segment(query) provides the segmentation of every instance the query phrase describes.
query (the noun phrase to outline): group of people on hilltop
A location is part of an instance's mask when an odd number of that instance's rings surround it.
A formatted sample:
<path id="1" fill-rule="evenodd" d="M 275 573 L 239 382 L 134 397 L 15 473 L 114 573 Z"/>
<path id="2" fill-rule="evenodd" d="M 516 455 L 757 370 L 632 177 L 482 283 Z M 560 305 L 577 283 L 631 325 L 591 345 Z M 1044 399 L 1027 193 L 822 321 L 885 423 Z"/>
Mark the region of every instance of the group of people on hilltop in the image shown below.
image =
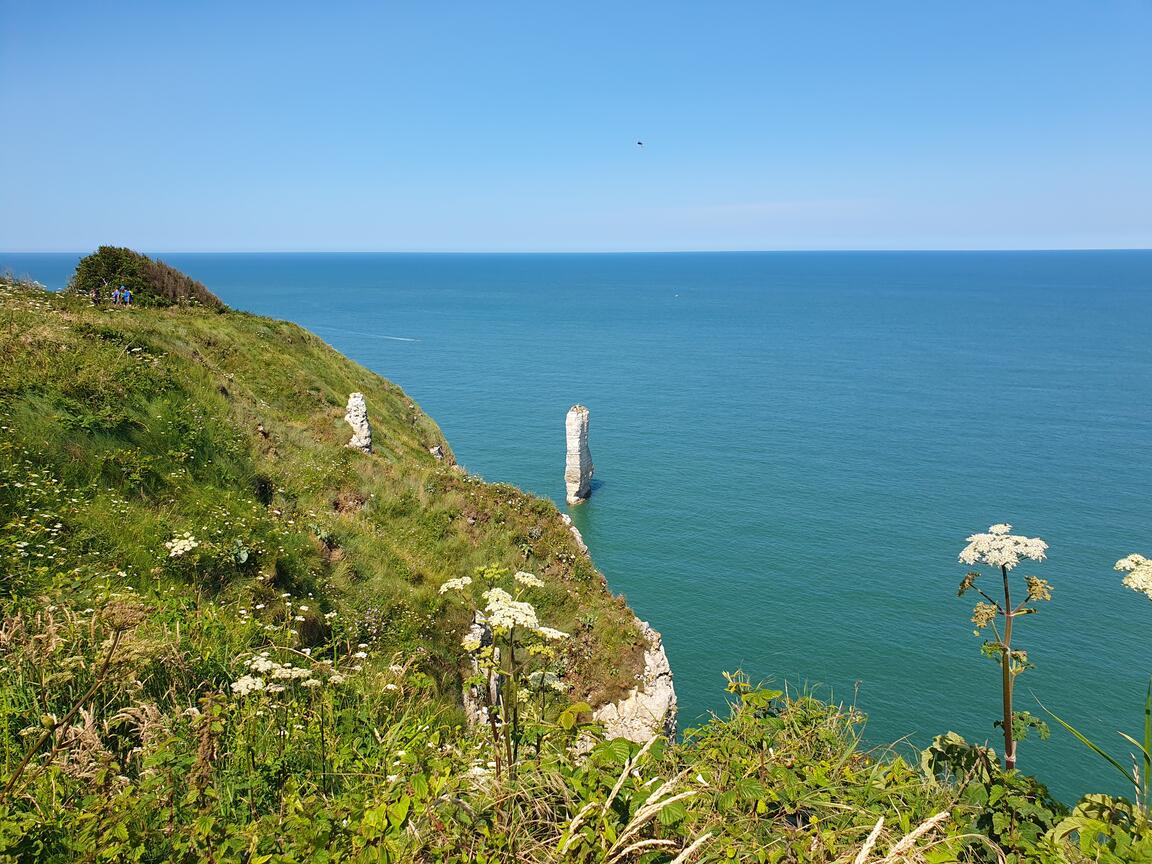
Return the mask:
<path id="1" fill-rule="evenodd" d="M 133 295 L 130 289 L 126 285 L 118 284 L 112 291 L 110 297 L 112 305 L 119 306 L 132 306 L 133 302 Z M 91 297 L 93 304 L 98 305 L 100 301 L 100 292 L 98 288 L 93 287 L 91 291 Z M 107 288 L 106 280 L 103 287 Z"/>

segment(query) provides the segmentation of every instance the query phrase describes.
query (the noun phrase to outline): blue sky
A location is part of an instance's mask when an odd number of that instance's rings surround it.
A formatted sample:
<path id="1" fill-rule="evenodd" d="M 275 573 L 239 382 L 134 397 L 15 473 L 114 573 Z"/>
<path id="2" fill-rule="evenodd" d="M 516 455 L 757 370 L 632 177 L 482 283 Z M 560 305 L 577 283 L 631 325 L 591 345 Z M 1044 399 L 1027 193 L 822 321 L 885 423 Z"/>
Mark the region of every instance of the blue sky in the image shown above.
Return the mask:
<path id="1" fill-rule="evenodd" d="M 84 251 L 104 242 L 150 250 L 582 250 L 1152 247 L 1152 4 L 1149 0 L 945 2 L 447 2 L 72 2 L 0 0 L 0 249 Z"/>

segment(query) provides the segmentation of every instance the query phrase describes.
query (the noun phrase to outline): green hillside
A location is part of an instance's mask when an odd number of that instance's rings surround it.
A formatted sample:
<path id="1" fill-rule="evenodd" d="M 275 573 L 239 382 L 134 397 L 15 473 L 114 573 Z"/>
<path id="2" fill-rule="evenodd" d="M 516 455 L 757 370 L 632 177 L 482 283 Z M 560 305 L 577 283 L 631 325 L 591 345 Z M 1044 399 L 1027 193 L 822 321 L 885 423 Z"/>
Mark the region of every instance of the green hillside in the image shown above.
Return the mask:
<path id="1" fill-rule="evenodd" d="M 12 286 L 0 302 L 0 398 L 3 506 L 35 539 L 49 531 L 52 559 L 7 545 L 4 594 L 44 590 L 65 575 L 84 582 L 101 578 L 148 595 L 188 591 L 246 608 L 263 607 L 255 618 L 276 622 L 286 617 L 283 593 L 315 596 L 298 629 L 305 647 L 329 639 L 324 613 L 340 612 L 349 640 L 372 643 L 379 652 L 420 652 L 431 675 L 445 688 L 458 687 L 459 641 L 468 622 L 461 608 L 438 595 L 440 583 L 490 565 L 535 572 L 549 584 L 538 604 L 552 625 L 581 635 L 566 658 L 574 693 L 595 703 L 619 694 L 639 669 L 642 644 L 622 601 L 613 599 L 551 504 L 507 486 L 487 485 L 459 471 L 438 427 L 399 388 L 347 359 L 298 326 L 249 315 L 190 308 L 152 309 L 93 308 L 87 299 Z M 376 447 L 370 456 L 344 446 L 352 433 L 343 417 L 347 396 L 354 391 L 365 393 Z M 171 559 L 164 543 L 187 532 L 199 541 L 194 553 Z M 438 460 L 429 451 L 438 445 L 446 458 Z"/>
<path id="2" fill-rule="evenodd" d="M 683 742 L 604 740 L 590 708 L 626 694 L 643 666 L 643 643 L 626 602 L 612 594 L 551 503 L 466 475 L 437 427 L 398 387 L 350 361 L 298 326 L 192 301 L 122 309 L 3 278 L 0 291 L 0 862 L 514 862 L 872 862 L 1152 862 L 1147 810 L 1097 795 L 1070 813 L 1029 775 L 1001 770 L 993 752 L 948 734 L 922 754 L 860 748 L 863 713 L 757 685 L 740 671 L 728 675 L 731 713 L 685 733 Z M 364 393 L 373 427 L 374 453 L 349 449 L 345 405 L 351 392 Z M 465 686 L 485 705 L 469 727 L 460 700 Z M 469 631 L 476 609 L 485 609 L 489 631 Z"/>

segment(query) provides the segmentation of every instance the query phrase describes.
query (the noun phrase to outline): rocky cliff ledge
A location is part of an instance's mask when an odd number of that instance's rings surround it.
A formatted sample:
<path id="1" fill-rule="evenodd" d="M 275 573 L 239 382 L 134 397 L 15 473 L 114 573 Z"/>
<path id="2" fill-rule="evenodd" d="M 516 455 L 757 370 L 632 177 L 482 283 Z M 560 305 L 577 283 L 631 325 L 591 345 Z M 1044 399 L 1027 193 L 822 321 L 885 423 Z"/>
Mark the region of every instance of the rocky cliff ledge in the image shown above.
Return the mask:
<path id="1" fill-rule="evenodd" d="M 566 429 L 567 449 L 565 479 L 568 505 L 583 503 L 590 495 L 590 485 L 594 470 L 588 444 L 589 412 L 587 407 L 577 404 L 568 411 L 566 419 Z"/>
<path id="2" fill-rule="evenodd" d="M 637 681 L 637 687 L 623 700 L 606 704 L 593 711 L 593 718 L 603 724 L 608 738 L 622 737 L 641 744 L 658 735 L 674 736 L 676 732 L 677 702 L 670 665 L 662 644 L 662 636 L 646 622 L 637 619 L 637 624 L 647 642 L 644 658 L 644 668 Z"/>

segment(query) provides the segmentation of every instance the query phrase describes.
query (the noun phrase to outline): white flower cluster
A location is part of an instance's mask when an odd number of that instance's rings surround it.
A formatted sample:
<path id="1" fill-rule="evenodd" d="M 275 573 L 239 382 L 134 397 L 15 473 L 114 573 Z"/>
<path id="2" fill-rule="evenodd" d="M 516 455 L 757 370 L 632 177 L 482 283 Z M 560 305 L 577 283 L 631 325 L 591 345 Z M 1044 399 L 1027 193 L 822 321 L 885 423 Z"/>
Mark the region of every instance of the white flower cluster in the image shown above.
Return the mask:
<path id="1" fill-rule="evenodd" d="M 484 592 L 483 596 L 487 603 L 485 610 L 486 623 L 493 631 L 506 631 L 516 627 L 533 632 L 546 640 L 555 641 L 568 638 L 568 634 L 556 629 L 540 625 L 535 608 L 529 602 L 515 601 L 509 593 L 500 588 L 494 587 Z M 481 648 L 482 644 L 479 632 L 474 629 L 464 636 L 461 644 L 466 651 L 475 652 Z"/>
<path id="2" fill-rule="evenodd" d="M 1008 570 L 1014 569 L 1022 557 L 1037 561 L 1044 560 L 1048 544 L 1038 538 L 1030 538 L 1009 533 L 1012 528 L 1011 524 L 1001 523 L 990 526 L 988 533 L 975 534 L 967 537 L 968 544 L 958 556 L 961 562 L 971 565 L 984 564 L 994 567 L 1003 567 Z"/>
<path id="3" fill-rule="evenodd" d="M 539 627 L 535 609 L 530 603 L 516 601 L 503 589 L 494 586 L 482 595 L 487 602 L 485 611 L 490 625 L 493 629 L 508 629 L 518 626 L 534 630 Z"/>
<path id="4" fill-rule="evenodd" d="M 320 671 L 296 667 L 289 663 L 281 663 L 270 658 L 269 652 L 265 651 L 249 660 L 246 665 L 254 674 L 247 674 L 231 684 L 232 691 L 241 697 L 256 692 L 266 690 L 270 693 L 280 693 L 285 691 L 288 685 L 299 681 L 301 687 L 312 688 L 320 687 L 324 683 Z M 339 673 L 332 673 L 328 679 L 328 683 L 339 686 L 347 677 Z M 268 683 L 265 678 L 276 683 Z"/>
<path id="5" fill-rule="evenodd" d="M 452 590 L 461 590 L 472 584 L 472 577 L 465 576 L 459 578 L 449 579 L 440 586 L 439 593 L 444 594 Z"/>
<path id="6" fill-rule="evenodd" d="M 233 692 L 240 696 L 245 696 L 258 691 L 264 690 L 266 686 L 264 679 L 259 677 L 249 675 L 245 675 L 232 683 L 231 688 Z"/>
<path id="7" fill-rule="evenodd" d="M 168 541 L 164 544 L 169 551 L 169 557 L 173 558 L 182 556 L 196 548 L 200 545 L 198 540 L 189 532 L 186 532 L 182 535 L 175 535 L 172 540 Z"/>
<path id="8" fill-rule="evenodd" d="M 1139 554 L 1131 554 L 1116 562 L 1114 569 L 1128 574 L 1122 579 L 1125 586 L 1135 591 L 1143 593 L 1152 600 L 1152 561 Z"/>
<path id="9" fill-rule="evenodd" d="M 520 571 L 514 574 L 514 579 L 521 584 L 530 587 L 543 587 L 545 583 L 538 577 L 531 573 Z"/>

